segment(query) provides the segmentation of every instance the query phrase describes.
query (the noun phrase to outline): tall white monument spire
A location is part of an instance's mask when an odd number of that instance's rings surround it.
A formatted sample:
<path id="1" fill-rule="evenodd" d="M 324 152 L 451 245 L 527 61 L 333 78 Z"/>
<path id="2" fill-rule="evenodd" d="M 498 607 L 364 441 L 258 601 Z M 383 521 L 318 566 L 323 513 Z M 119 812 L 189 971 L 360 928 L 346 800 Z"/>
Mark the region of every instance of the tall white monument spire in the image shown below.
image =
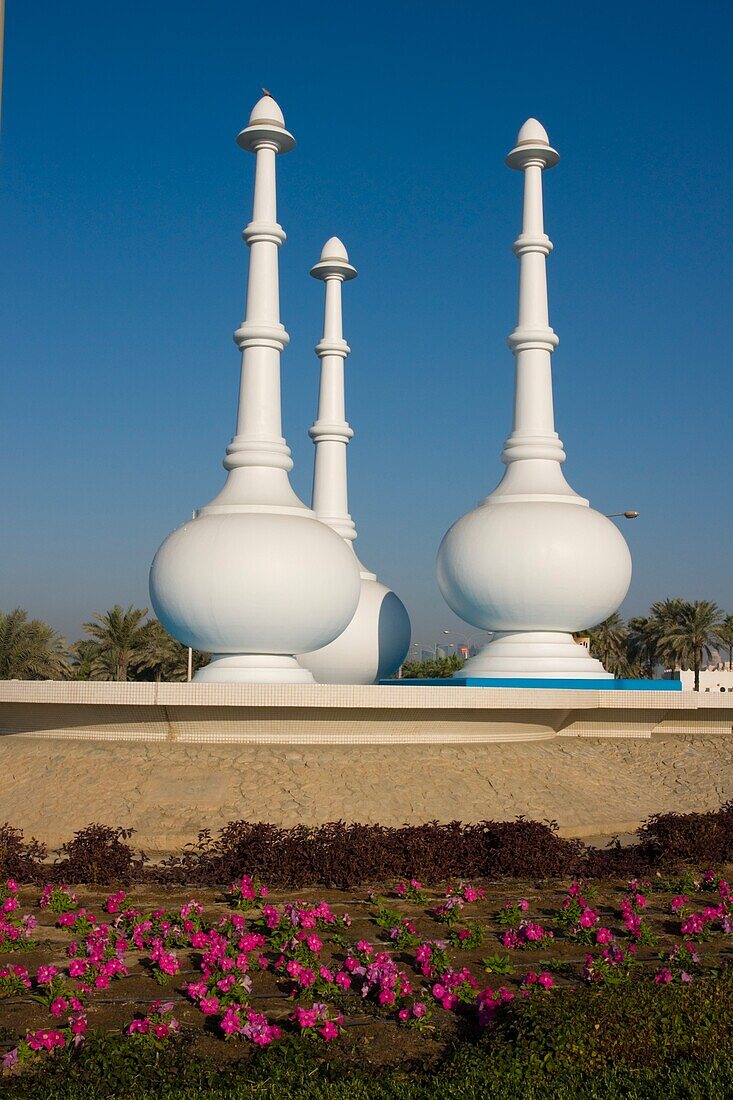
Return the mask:
<path id="1" fill-rule="evenodd" d="M 280 320 L 278 253 L 287 236 L 277 220 L 276 185 L 276 156 L 294 149 L 295 140 L 285 128 L 283 115 L 278 105 L 269 95 L 264 95 L 253 108 L 248 125 L 236 138 L 240 147 L 255 154 L 254 198 L 252 219 L 241 234 L 250 250 L 245 317 L 233 337 L 243 355 L 236 432 L 227 449 L 224 465 L 230 476 L 221 492 L 208 509 L 259 502 L 266 483 L 268 503 L 304 509 L 292 489 L 287 476 L 293 465 L 289 449 L 281 433 L 280 356 L 290 339 Z"/>
<path id="2" fill-rule="evenodd" d="M 278 250 L 286 237 L 276 218 L 276 156 L 295 147 L 278 104 L 266 93 L 254 107 L 247 127 L 236 138 L 241 147 L 256 154 L 253 215 L 242 235 L 251 250 L 245 318 L 233 337 L 242 354 L 240 393 L 235 435 L 227 447 L 224 465 L 228 475 L 222 491 L 191 520 L 175 530 L 162 544 L 151 567 L 150 593 L 157 616 L 172 635 L 185 644 L 214 654 L 210 665 L 196 673 L 195 680 L 221 682 L 313 682 L 312 674 L 298 664 L 293 654 L 328 644 L 346 628 L 355 613 L 360 593 L 359 567 L 342 539 L 297 498 L 287 478 L 293 463 L 281 430 L 280 357 L 289 340 L 279 316 Z"/>
<path id="3" fill-rule="evenodd" d="M 348 541 L 356 540 L 356 529 L 348 508 L 347 462 L 346 448 L 354 433 L 346 420 L 344 370 L 345 360 L 351 350 L 343 337 L 342 308 L 342 282 L 356 277 L 357 271 L 349 262 L 345 247 L 338 238 L 332 237 L 325 244 L 319 261 L 311 270 L 311 275 L 325 283 L 325 304 L 323 337 L 314 348 L 321 362 L 319 396 L 317 419 L 309 431 L 315 447 L 312 506 L 318 518 L 329 525 Z"/>
<path id="4" fill-rule="evenodd" d="M 559 340 L 549 323 L 546 260 L 553 246 L 544 230 L 542 184 L 542 171 L 557 164 L 559 156 L 551 146 L 546 131 L 536 119 L 529 119 L 520 130 L 516 145 L 505 159 L 509 166 L 524 173 L 524 196 L 522 230 L 512 249 L 520 262 L 518 323 L 507 341 L 516 358 L 516 372 L 513 429 L 505 444 L 502 460 L 508 467 L 507 474 L 493 496 L 510 494 L 515 497 L 524 492 L 552 494 L 581 503 L 582 499 L 567 485 L 559 466 L 566 458 L 563 445 L 555 431 L 552 388 L 551 355 Z"/>
<path id="5" fill-rule="evenodd" d="M 507 468 L 499 485 L 476 509 L 459 519 L 444 537 L 438 555 L 438 581 L 447 604 L 466 621 L 494 633 L 494 639 L 456 675 L 486 679 L 521 678 L 565 680 L 609 677 L 601 665 L 572 640 L 572 633 L 596 625 L 617 609 L 627 592 L 631 575 L 630 553 L 618 529 L 569 486 L 560 467 L 566 456 L 554 425 L 551 356 L 559 341 L 549 323 L 546 264 L 552 245 L 543 228 L 542 172 L 560 160 L 540 122 L 527 120 L 505 162 L 525 174 L 522 230 L 513 247 L 520 262 L 518 322 L 508 341 L 516 360 L 514 423 L 501 457 Z"/>
<path id="6" fill-rule="evenodd" d="M 346 448 L 354 433 L 346 420 L 344 366 L 350 349 L 343 337 L 342 310 L 342 283 L 357 276 L 343 243 L 333 236 L 324 245 L 319 262 L 311 269 L 311 276 L 325 283 L 325 303 L 323 337 L 314 348 L 320 360 L 320 381 L 317 418 L 309 432 L 315 446 L 312 506 L 318 518 L 338 533 L 353 552 L 357 529 L 349 513 Z M 317 681 L 324 683 L 371 683 L 390 676 L 402 664 L 410 644 L 411 628 L 408 614 L 401 601 L 356 559 L 360 571 L 361 589 L 359 605 L 349 626 L 335 641 L 316 651 L 297 655 L 299 663 L 311 670 Z"/>

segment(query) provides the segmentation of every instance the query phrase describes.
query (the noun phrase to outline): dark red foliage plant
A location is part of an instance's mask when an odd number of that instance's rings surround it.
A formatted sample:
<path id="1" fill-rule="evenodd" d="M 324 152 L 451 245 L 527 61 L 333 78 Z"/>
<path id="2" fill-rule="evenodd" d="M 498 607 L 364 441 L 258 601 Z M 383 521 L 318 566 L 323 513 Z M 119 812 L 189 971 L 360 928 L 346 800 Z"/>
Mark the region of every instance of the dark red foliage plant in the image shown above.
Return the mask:
<path id="1" fill-rule="evenodd" d="M 134 831 L 97 824 L 90 824 L 75 834 L 72 840 L 61 846 L 58 853 L 65 857 L 53 865 L 54 878 L 66 882 L 97 884 L 118 884 L 125 885 L 140 877 L 148 858 L 142 853 L 137 856 L 126 842 Z"/>
<path id="2" fill-rule="evenodd" d="M 47 847 L 34 839 L 26 842 L 22 831 L 5 822 L 0 828 L 0 875 L 4 878 L 10 878 L 25 882 L 34 882 L 43 878 L 43 862 L 47 856 Z"/>
<path id="3" fill-rule="evenodd" d="M 13 877 L 25 882 L 59 881 L 114 886 L 137 882 L 213 885 L 228 883 L 247 873 L 275 888 L 288 889 L 309 886 L 348 887 L 413 878 L 435 884 L 458 879 L 542 879 L 646 874 L 687 864 L 708 867 L 733 862 L 733 801 L 710 813 L 654 815 L 639 830 L 637 844 L 599 849 L 559 836 L 557 824 L 520 819 L 510 822 L 485 821 L 474 824 L 432 822 L 398 827 L 332 822 L 317 826 L 282 828 L 270 823 L 230 822 L 214 838 L 208 829 L 179 853 L 153 865 L 128 843 L 132 831 L 97 823 L 86 826 L 58 850 L 61 858 L 49 865 L 45 846 L 34 840 L 25 842 L 22 831 L 8 824 L 0 827 L 0 877 Z"/>

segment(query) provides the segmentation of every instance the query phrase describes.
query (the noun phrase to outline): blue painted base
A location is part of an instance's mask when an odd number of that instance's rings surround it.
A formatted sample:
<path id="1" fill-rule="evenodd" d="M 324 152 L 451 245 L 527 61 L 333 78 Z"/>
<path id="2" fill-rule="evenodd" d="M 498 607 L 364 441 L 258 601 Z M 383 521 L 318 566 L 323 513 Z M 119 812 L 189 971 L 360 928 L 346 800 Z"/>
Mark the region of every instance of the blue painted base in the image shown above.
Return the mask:
<path id="1" fill-rule="evenodd" d="M 604 679 L 568 679 L 496 678 L 456 677 L 458 678 L 414 679 L 384 679 L 379 681 L 380 685 L 441 686 L 507 688 L 533 688 L 575 690 L 632 691 L 681 691 L 682 685 L 680 680 Z"/>

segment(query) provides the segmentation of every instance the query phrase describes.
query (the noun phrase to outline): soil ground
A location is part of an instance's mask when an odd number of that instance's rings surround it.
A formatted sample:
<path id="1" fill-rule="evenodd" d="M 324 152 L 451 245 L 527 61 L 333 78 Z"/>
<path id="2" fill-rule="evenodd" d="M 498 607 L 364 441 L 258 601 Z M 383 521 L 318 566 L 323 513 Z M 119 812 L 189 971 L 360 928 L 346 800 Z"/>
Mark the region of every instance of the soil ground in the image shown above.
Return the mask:
<path id="1" fill-rule="evenodd" d="M 446 1012 L 436 1004 L 429 991 L 431 983 L 414 969 L 415 947 L 393 951 L 387 931 L 376 924 L 376 897 L 384 898 L 389 908 L 412 920 L 421 939 L 446 939 L 447 925 L 436 920 L 431 911 L 445 896 L 445 888 L 424 889 L 427 904 L 410 903 L 394 895 L 394 884 L 382 884 L 370 889 L 273 891 L 267 899 L 274 906 L 299 899 L 309 902 L 325 900 L 337 915 L 348 913 L 354 923 L 341 933 L 349 943 L 365 939 L 381 950 L 389 950 L 413 982 L 417 999 L 424 999 L 430 1009 L 430 1026 L 421 1032 L 395 1026 L 394 1010 L 385 1010 L 349 992 L 339 1006 L 345 1015 L 345 1042 L 373 1065 L 423 1063 L 443 1050 L 457 1037 L 476 1033 L 474 1009 Z M 516 992 L 527 971 L 550 969 L 558 987 L 581 984 L 585 953 L 601 951 L 578 943 L 554 920 L 570 883 L 513 881 L 500 883 L 471 882 L 486 889 L 486 898 L 466 906 L 462 916 L 481 923 L 485 942 L 471 950 L 449 949 L 453 967 L 468 966 L 481 988 L 504 985 Z M 88 1001 L 89 1028 L 119 1035 L 132 1019 L 160 999 L 175 1002 L 175 1014 L 182 1025 L 196 1033 L 196 1051 L 223 1062 L 243 1056 L 242 1042 L 223 1042 L 215 1017 L 205 1017 L 185 994 L 186 983 L 197 979 L 196 952 L 180 950 L 181 972 L 162 987 L 145 971 L 145 955 L 130 950 L 126 959 L 130 976 L 113 980 L 108 989 L 96 991 Z M 39 920 L 33 948 L 0 954 L 0 967 L 13 962 L 27 967 L 33 976 L 39 965 L 55 964 L 61 971 L 69 964 L 66 949 L 73 936 L 55 925 L 59 916 L 38 907 L 40 888 L 23 888 L 19 896 L 23 912 L 32 912 Z M 644 918 L 654 933 L 654 943 L 636 949 L 641 968 L 650 977 L 661 967 L 660 954 L 680 942 L 679 918 L 671 915 L 670 904 L 676 884 L 659 878 L 644 890 L 649 902 Z M 205 920 L 215 922 L 231 911 L 224 889 L 144 887 L 129 888 L 124 908 L 177 910 L 194 896 L 203 904 Z M 494 916 L 506 901 L 522 898 L 530 902 L 527 916 L 553 931 L 555 937 L 550 947 L 506 951 L 500 941 L 501 929 Z M 0 999 L 0 1048 L 9 1050 L 27 1031 L 54 1026 L 53 1016 L 29 994 Z M 287 1031 L 294 1004 L 288 993 L 289 985 L 270 971 L 255 971 L 251 1005 Z M 618 906 L 630 887 L 621 879 L 593 882 L 589 902 L 620 942 L 628 942 Z M 733 960 L 733 937 L 716 934 L 711 942 L 698 945 L 702 967 L 708 969 Z M 74 886 L 79 902 L 99 919 L 114 920 L 103 913 L 102 904 L 111 891 Z M 483 960 L 492 955 L 509 956 L 514 969 L 508 974 L 491 972 Z M 344 947 L 326 942 L 322 962 L 343 958 Z M 699 909 L 718 900 L 713 893 L 691 896 L 692 908 Z M 251 910 L 247 918 L 257 917 L 259 910 Z M 307 995 L 299 1003 L 310 1004 Z"/>

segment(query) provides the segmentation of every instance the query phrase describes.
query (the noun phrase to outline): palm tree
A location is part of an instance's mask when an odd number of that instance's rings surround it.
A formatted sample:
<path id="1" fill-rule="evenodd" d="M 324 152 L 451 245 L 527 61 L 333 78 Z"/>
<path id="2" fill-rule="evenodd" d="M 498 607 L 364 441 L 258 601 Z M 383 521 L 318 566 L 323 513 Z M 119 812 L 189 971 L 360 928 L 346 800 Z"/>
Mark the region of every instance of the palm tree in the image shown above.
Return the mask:
<path id="1" fill-rule="evenodd" d="M 724 619 L 721 627 L 719 631 L 719 637 L 721 645 L 728 649 L 729 663 L 729 670 L 733 670 L 733 615 L 727 615 Z"/>
<path id="2" fill-rule="evenodd" d="M 406 661 L 402 667 L 403 677 L 408 678 L 427 679 L 442 679 L 451 677 L 453 673 L 460 670 L 464 664 L 463 658 L 454 653 L 447 656 L 441 656 L 424 660 L 416 660 Z"/>
<path id="3" fill-rule="evenodd" d="M 71 647 L 72 662 L 70 668 L 70 679 L 86 681 L 94 678 L 94 664 L 97 653 L 97 643 L 89 638 L 83 638 L 74 643 Z"/>
<path id="4" fill-rule="evenodd" d="M 627 626 L 628 632 L 626 642 L 627 656 L 630 668 L 641 678 L 653 678 L 656 666 L 660 663 L 655 625 L 654 621 L 648 617 L 642 616 L 636 616 L 628 620 Z"/>
<path id="5" fill-rule="evenodd" d="M 143 626 L 137 651 L 138 655 L 136 663 L 138 671 L 152 673 L 156 681 L 165 681 L 178 682 L 187 680 L 188 668 L 188 649 L 169 634 L 157 619 L 152 619 Z M 193 649 L 192 670 L 194 671 L 208 663 L 209 655 Z"/>
<path id="6" fill-rule="evenodd" d="M 91 679 L 128 681 L 131 669 L 138 663 L 145 628 L 143 621 L 148 613 L 148 608 L 136 608 L 131 605 L 126 609 L 117 604 L 106 613 L 96 613 L 93 621 L 83 624 L 95 648 L 86 650 L 90 663 Z"/>
<path id="7" fill-rule="evenodd" d="M 657 618 L 658 643 L 660 655 L 664 655 L 672 667 L 677 663 L 683 666 L 692 667 L 694 674 L 694 690 L 699 692 L 700 668 L 704 660 L 721 642 L 721 631 L 724 621 L 723 613 L 714 602 L 704 600 L 691 602 L 675 599 L 652 605 L 652 617 Z"/>
<path id="8" fill-rule="evenodd" d="M 13 679 L 34 680 L 63 678 L 69 671 L 67 646 L 65 640 L 48 624 L 41 620 L 28 620 L 27 614 L 22 608 L 17 608 L 7 614 L 0 612 L 0 679 Z"/>
<path id="9" fill-rule="evenodd" d="M 627 630 L 626 625 L 620 615 L 616 612 L 596 626 L 586 632 L 589 639 L 589 649 L 592 656 L 600 660 L 608 672 L 620 677 L 628 676 L 630 671 L 626 648 Z"/>

